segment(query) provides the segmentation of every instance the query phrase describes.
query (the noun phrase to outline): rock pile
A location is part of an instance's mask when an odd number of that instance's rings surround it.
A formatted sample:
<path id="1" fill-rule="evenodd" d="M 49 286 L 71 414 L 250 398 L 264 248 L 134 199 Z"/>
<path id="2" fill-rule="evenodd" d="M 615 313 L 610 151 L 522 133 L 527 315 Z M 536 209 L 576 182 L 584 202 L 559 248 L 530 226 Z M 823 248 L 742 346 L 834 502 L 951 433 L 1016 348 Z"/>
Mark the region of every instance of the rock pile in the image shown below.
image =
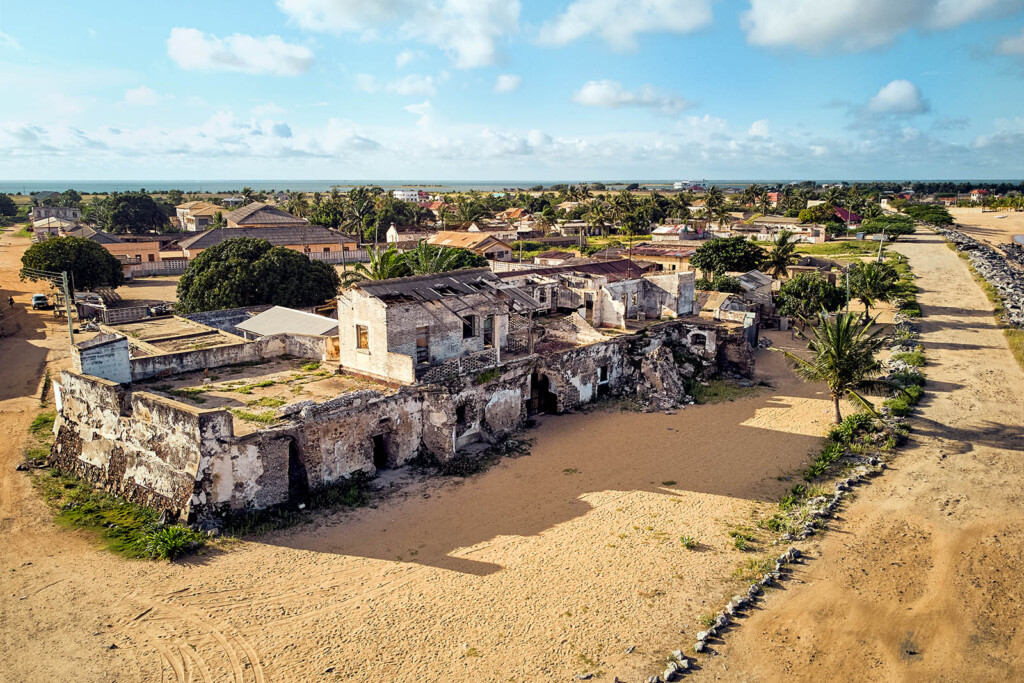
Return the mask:
<path id="1" fill-rule="evenodd" d="M 966 252 L 971 263 L 980 275 L 1000 293 L 1006 310 L 1004 318 L 1007 323 L 1024 329 L 1024 272 L 1019 265 L 1024 265 L 1024 251 L 1018 245 L 1009 245 L 1006 255 L 955 229 L 942 227 L 933 228 L 954 245 L 958 251 Z"/>

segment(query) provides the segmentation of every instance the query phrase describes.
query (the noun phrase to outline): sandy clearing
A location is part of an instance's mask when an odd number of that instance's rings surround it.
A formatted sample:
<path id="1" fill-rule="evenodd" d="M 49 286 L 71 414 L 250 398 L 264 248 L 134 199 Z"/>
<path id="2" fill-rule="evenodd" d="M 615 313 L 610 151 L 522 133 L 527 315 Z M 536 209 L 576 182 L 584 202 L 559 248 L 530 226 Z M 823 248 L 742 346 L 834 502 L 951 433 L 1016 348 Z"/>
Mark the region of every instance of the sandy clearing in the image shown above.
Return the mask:
<path id="1" fill-rule="evenodd" d="M 1014 235 L 1024 235 L 1024 212 L 1018 212 L 1011 210 L 988 211 L 982 212 L 981 208 L 957 207 L 950 207 L 949 211 L 957 223 L 957 228 L 976 238 L 997 246 L 1005 244 L 1012 241 Z"/>
<path id="2" fill-rule="evenodd" d="M 845 680 L 1014 680 L 1024 679 L 1024 556 L 1020 551 L 1024 536 L 1024 375 L 1012 358 L 991 316 L 991 306 L 972 280 L 963 262 L 933 233 L 921 233 L 895 246 L 909 257 L 922 287 L 919 299 L 925 314 L 922 341 L 928 350 L 929 393 L 915 422 L 912 446 L 895 464 L 895 470 L 858 493 L 857 500 L 842 512 L 838 530 L 809 547 L 814 560 L 801 569 L 783 594 L 775 594 L 717 649 L 725 656 L 706 659 L 702 677 L 726 680 L 827 680 L 841 674 Z"/>
<path id="3" fill-rule="evenodd" d="M 818 445 L 830 411 L 818 388 L 795 381 L 778 353 L 760 352 L 759 372 L 776 383 L 756 396 L 721 405 L 691 408 L 674 415 L 598 412 L 547 418 L 529 435 L 537 440 L 531 456 L 504 461 L 481 476 L 462 481 L 432 479 L 410 483 L 378 508 L 324 515 L 315 524 L 238 544 L 230 550 L 175 565 L 126 561 L 97 550 L 87 536 L 56 529 L 22 474 L 13 471 L 25 429 L 34 412 L 34 395 L 45 352 L 63 348 L 58 328 L 35 315 L 19 336 L 0 340 L 3 357 L 17 360 L 16 371 L 0 375 L 0 434 L 6 440 L 0 470 L 3 547 L 0 578 L 0 681 L 213 680 L 257 681 L 322 680 L 566 680 L 579 673 L 598 670 L 632 680 L 657 669 L 665 652 L 694 637 L 697 616 L 731 592 L 725 577 L 744 555 L 730 546 L 729 525 L 746 523 L 790 484 L 775 475 L 799 468 Z M 18 252 L 5 237 L 0 252 L 0 286 L 11 286 Z M 683 533 L 700 539 L 700 551 L 684 551 L 678 539 Z"/>

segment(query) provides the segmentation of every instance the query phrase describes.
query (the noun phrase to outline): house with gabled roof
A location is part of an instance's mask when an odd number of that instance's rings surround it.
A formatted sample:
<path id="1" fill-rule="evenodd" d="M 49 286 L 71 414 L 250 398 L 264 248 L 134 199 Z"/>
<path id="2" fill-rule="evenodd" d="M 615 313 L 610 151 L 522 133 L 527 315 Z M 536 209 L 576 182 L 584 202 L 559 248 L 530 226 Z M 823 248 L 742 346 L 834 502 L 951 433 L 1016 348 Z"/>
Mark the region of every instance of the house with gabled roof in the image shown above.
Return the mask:
<path id="1" fill-rule="evenodd" d="M 340 232 L 329 228 L 304 223 L 299 225 L 249 228 L 219 228 L 206 231 L 179 241 L 179 245 L 185 258 L 192 259 L 204 250 L 217 245 L 226 240 L 236 238 L 250 238 L 267 240 L 274 246 L 286 247 L 304 253 L 330 253 L 355 250 L 358 246 L 358 238 Z"/>
<path id="2" fill-rule="evenodd" d="M 456 248 L 465 249 L 486 257 L 491 260 L 508 261 L 512 260 L 512 247 L 505 242 L 489 234 L 480 232 L 440 231 L 427 239 L 428 244 Z"/>

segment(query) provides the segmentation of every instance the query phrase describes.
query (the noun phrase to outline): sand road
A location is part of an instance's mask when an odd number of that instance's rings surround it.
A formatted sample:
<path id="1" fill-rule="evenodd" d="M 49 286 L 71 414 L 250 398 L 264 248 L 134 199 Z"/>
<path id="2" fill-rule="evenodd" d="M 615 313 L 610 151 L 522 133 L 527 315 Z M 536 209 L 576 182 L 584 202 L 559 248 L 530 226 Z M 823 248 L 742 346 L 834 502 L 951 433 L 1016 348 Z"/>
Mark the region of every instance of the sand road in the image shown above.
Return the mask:
<path id="1" fill-rule="evenodd" d="M 895 469 L 858 493 L 857 499 L 841 513 L 841 525 L 810 552 L 819 557 L 800 571 L 784 592 L 776 593 L 718 649 L 724 656 L 709 659 L 700 677 L 729 680 L 887 680 L 1007 681 L 1024 679 L 1024 418 L 1024 379 L 991 316 L 992 307 L 971 278 L 964 263 L 937 236 L 927 232 L 895 246 L 911 260 L 921 291 L 919 298 L 924 314 L 922 342 L 927 347 L 929 392 L 915 421 L 912 445 L 894 464 Z"/>

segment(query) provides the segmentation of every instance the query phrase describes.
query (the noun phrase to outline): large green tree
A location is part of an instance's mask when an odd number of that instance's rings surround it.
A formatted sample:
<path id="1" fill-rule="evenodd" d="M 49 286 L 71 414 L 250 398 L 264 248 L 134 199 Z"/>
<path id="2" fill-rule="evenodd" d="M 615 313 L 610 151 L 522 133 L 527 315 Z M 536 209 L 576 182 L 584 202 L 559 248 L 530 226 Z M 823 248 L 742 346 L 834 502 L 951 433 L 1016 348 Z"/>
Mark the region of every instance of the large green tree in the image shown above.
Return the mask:
<path id="1" fill-rule="evenodd" d="M 841 423 L 840 399 L 845 396 L 874 414 L 874 406 L 861 394 L 866 393 L 880 393 L 893 387 L 878 378 L 882 368 L 876 356 L 887 341 L 880 327 L 875 327 L 874 319 L 858 322 L 854 313 L 839 313 L 833 318 L 819 311 L 817 325 L 812 327 L 813 338 L 808 341 L 809 360 L 785 351 L 786 356 L 796 363 L 796 372 L 806 380 L 825 383 L 828 387 L 834 410 L 834 420 L 835 424 Z"/>
<path id="2" fill-rule="evenodd" d="M 56 272 L 68 271 L 76 290 L 90 290 L 100 287 L 116 288 L 124 284 L 123 267 L 119 260 L 98 243 L 80 237 L 60 237 L 45 240 L 29 247 L 22 257 L 23 269 L 20 274 L 22 279 L 37 280 L 34 276 L 24 269 L 32 269 Z"/>
<path id="3" fill-rule="evenodd" d="M 765 249 L 741 236 L 727 238 L 717 238 L 706 241 L 699 246 L 690 260 L 690 264 L 704 273 L 712 277 L 728 272 L 745 272 L 758 268 L 765 256 Z"/>
<path id="4" fill-rule="evenodd" d="M 818 273 L 802 273 L 782 284 L 776 300 L 777 309 L 780 315 L 807 319 L 814 316 L 823 309 L 830 312 L 839 310 L 846 302 L 846 292 L 832 284 Z"/>
<path id="5" fill-rule="evenodd" d="M 116 234 L 133 233 L 140 233 L 163 230 L 168 224 L 168 215 L 165 209 L 148 194 L 140 192 L 111 195 L 107 225 L 108 230 Z"/>
<path id="6" fill-rule="evenodd" d="M 333 266 L 320 261 L 313 261 L 303 254 L 284 247 L 273 247 L 268 240 L 235 237 L 203 251 L 189 265 L 180 279 L 177 290 L 178 302 L 175 309 L 181 312 L 193 312 L 269 304 L 298 308 L 320 305 L 337 294 L 341 282 Z"/>
<path id="7" fill-rule="evenodd" d="M 12 217 L 16 215 L 18 210 L 17 204 L 14 201 L 8 194 L 0 194 L 0 216 L 8 217 Z"/>

